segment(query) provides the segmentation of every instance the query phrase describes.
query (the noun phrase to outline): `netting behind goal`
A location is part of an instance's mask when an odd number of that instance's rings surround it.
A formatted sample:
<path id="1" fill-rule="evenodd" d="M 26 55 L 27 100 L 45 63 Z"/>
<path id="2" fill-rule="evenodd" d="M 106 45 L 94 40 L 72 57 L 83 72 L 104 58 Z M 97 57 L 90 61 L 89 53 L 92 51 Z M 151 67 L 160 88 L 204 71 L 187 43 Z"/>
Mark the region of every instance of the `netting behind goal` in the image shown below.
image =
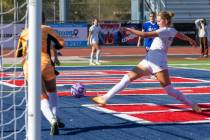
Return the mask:
<path id="1" fill-rule="evenodd" d="M 13 139 L 14 140 L 19 140 L 26 139 L 27 125 L 27 116 L 26 118 L 27 110 L 27 93 L 25 80 L 24 80 L 20 63 L 21 60 L 16 58 L 14 54 L 19 36 L 22 29 L 25 28 L 27 19 L 27 1 L 23 1 L 13 0 L 9 1 L 5 0 L 0 0 L 0 34 L 1 32 L 0 41 L 0 51 L 1 55 L 0 59 L 0 75 L 1 79 L 0 84 L 0 139 L 3 140 Z"/>

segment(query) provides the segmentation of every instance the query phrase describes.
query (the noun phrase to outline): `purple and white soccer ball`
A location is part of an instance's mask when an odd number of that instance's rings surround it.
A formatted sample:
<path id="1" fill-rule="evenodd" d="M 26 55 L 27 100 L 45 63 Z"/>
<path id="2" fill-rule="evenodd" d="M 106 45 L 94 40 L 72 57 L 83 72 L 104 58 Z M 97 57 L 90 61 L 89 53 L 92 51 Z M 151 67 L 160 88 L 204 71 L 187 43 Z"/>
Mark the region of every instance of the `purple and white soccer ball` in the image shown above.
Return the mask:
<path id="1" fill-rule="evenodd" d="M 71 88 L 71 92 L 72 96 L 77 97 L 75 98 L 80 98 L 84 96 L 85 96 L 86 92 L 86 89 L 84 85 L 80 83 L 77 83 L 73 84 Z"/>

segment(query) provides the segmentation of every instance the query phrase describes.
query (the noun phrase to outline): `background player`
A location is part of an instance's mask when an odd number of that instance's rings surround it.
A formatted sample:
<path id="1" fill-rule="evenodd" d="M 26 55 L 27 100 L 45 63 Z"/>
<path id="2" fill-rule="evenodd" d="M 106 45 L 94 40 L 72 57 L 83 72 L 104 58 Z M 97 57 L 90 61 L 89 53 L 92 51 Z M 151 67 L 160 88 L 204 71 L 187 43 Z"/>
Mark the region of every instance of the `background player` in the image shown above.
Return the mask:
<path id="1" fill-rule="evenodd" d="M 155 74 L 155 75 L 167 94 L 176 98 L 176 99 L 189 106 L 192 107 L 193 110 L 197 112 L 201 112 L 201 108 L 196 104 L 193 103 L 186 99 L 186 98 L 180 91 L 175 89 L 171 84 L 171 83 L 167 66 L 167 55 L 168 47 L 170 47 L 172 43 L 174 37 L 187 41 L 193 46 L 195 46 L 196 42 L 187 36 L 181 33 L 177 32 L 174 28 L 170 27 L 171 23 L 171 18 L 175 15 L 171 12 L 167 12 L 165 11 L 159 13 L 157 19 L 158 24 L 160 28 L 158 30 L 150 32 L 144 32 L 129 28 L 125 28 L 125 30 L 137 35 L 147 38 L 148 37 L 154 37 L 154 40 L 149 51 L 146 55 L 144 59 L 132 70 L 122 78 L 120 82 L 116 84 L 113 88 L 109 90 L 107 94 L 100 96 L 92 98 L 93 101 L 98 104 L 103 105 L 112 97 L 127 87 L 128 84 L 136 79 L 145 75 Z"/>
<path id="2" fill-rule="evenodd" d="M 90 63 L 88 64 L 93 65 L 100 65 L 99 59 L 101 51 L 101 47 L 99 45 L 99 34 L 101 30 L 101 29 L 98 23 L 98 19 L 95 18 L 94 20 L 93 18 L 92 25 L 89 29 L 88 42 L 88 46 L 89 44 L 92 48 L 90 58 Z M 96 60 L 94 63 L 94 56 L 95 55 Z"/>
<path id="3" fill-rule="evenodd" d="M 57 96 L 56 81 L 56 77 L 54 69 L 54 66 L 52 65 L 50 51 L 50 44 L 49 42 L 53 41 L 55 45 L 55 49 L 60 49 L 64 47 L 64 40 L 57 35 L 51 27 L 44 25 L 41 25 L 42 38 L 41 59 L 41 69 L 42 83 L 41 104 L 41 110 L 46 119 L 50 122 L 51 126 L 51 130 L 50 135 L 55 135 L 59 134 L 58 126 L 59 127 L 64 127 L 63 123 L 59 122 L 57 116 Z M 16 56 L 18 57 L 22 57 L 23 59 L 22 61 L 24 74 L 26 81 L 28 76 L 28 69 L 27 52 L 28 45 L 27 47 L 28 37 L 28 29 L 26 29 L 22 31 L 22 32 L 19 39 L 17 48 L 16 52 Z M 44 24 L 45 22 L 45 18 L 43 13 L 42 18 L 42 23 Z"/>
<path id="4" fill-rule="evenodd" d="M 151 12 L 149 15 L 149 21 L 148 21 L 143 24 L 142 31 L 145 32 L 149 32 L 154 31 L 158 29 L 159 29 L 159 27 L 156 21 L 156 14 L 155 12 Z M 144 46 L 146 50 L 146 52 L 148 52 L 154 38 L 144 38 Z M 141 39 L 140 35 L 138 41 L 137 46 L 139 47 L 141 44 Z"/>

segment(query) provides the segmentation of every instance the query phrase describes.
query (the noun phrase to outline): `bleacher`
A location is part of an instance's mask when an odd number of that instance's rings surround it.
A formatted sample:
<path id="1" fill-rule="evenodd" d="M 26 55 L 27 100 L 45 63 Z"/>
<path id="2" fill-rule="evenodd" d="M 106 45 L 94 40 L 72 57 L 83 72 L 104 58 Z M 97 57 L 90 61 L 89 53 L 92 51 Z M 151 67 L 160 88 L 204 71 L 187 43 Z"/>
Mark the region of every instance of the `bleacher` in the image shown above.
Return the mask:
<path id="1" fill-rule="evenodd" d="M 166 7 L 164 8 L 167 10 L 171 10 L 175 12 L 174 22 L 177 23 L 190 23 L 194 22 L 195 19 L 201 18 L 203 17 L 207 19 L 207 21 L 210 21 L 210 0 L 166 0 L 165 3 Z"/>

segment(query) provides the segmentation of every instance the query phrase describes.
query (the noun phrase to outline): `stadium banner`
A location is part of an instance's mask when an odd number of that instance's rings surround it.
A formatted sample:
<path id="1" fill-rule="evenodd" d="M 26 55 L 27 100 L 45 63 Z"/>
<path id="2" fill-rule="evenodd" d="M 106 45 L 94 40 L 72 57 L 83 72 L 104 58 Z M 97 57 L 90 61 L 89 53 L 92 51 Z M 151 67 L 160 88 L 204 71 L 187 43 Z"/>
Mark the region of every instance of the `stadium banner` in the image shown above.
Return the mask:
<path id="1" fill-rule="evenodd" d="M 138 40 L 138 36 L 130 33 L 128 32 L 120 31 L 121 26 L 123 27 L 127 27 L 134 28 L 140 30 L 141 30 L 141 24 L 131 24 L 133 23 L 128 24 L 112 23 L 102 23 L 100 24 L 101 30 L 101 32 L 99 36 L 100 44 L 101 45 L 110 46 L 110 47 L 114 45 L 115 46 L 132 46 L 137 44 Z"/>
<path id="2" fill-rule="evenodd" d="M 50 26 L 63 38 L 64 38 L 65 42 L 65 47 L 73 48 L 78 47 L 87 47 L 87 23 L 69 23 L 67 24 L 47 24 Z"/>
<path id="3" fill-rule="evenodd" d="M 176 30 L 186 35 L 195 40 L 197 39 L 196 36 L 196 28 L 194 23 L 174 23 L 173 25 Z M 181 40 L 176 38 L 175 37 L 172 45 L 185 45 L 189 46 L 189 43 L 186 41 Z"/>
<path id="4" fill-rule="evenodd" d="M 99 41 L 100 45 L 104 45 L 108 46 L 119 45 L 120 41 L 119 35 L 120 25 L 119 23 L 102 23 L 100 24 L 101 30 L 101 31 L 99 35 Z"/>
<path id="5" fill-rule="evenodd" d="M 7 24 L 3 24 L 1 27 L 1 30 L 0 37 L 2 37 L 2 41 L 0 41 L 2 43 L 0 43 L 3 48 L 16 48 L 19 37 L 21 32 L 25 27 L 25 25 L 23 24 L 10 24 L 12 25 Z"/>
<path id="6" fill-rule="evenodd" d="M 136 46 L 138 41 L 139 36 L 132 34 L 129 32 L 121 31 L 121 45 L 128 46 Z M 128 23 L 130 24 L 122 24 L 122 27 L 127 27 L 132 28 L 138 30 L 142 30 L 142 25 L 140 24 Z"/>

